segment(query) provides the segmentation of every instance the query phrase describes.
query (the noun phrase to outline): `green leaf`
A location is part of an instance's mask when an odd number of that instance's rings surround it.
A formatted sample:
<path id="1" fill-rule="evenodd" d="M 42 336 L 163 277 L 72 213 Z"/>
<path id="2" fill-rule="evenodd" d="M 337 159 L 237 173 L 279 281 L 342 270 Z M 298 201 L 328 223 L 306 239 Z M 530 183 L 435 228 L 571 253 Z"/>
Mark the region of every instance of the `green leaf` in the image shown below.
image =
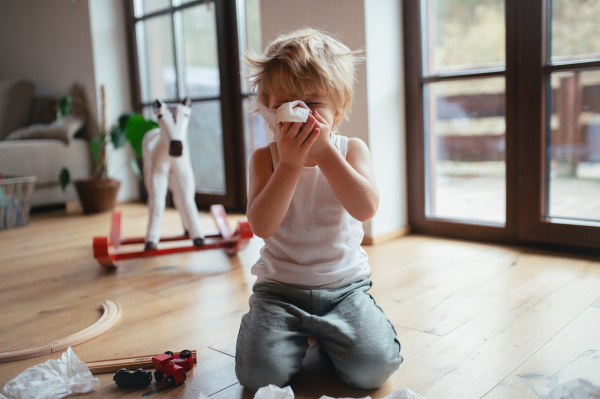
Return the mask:
<path id="1" fill-rule="evenodd" d="M 138 158 L 142 158 L 142 142 L 145 134 L 149 131 L 159 126 L 156 122 L 150 120 L 146 120 L 141 114 L 133 114 L 128 120 L 126 125 L 127 137 L 131 145 L 134 152 Z"/>
<path id="2" fill-rule="evenodd" d="M 130 161 L 130 166 L 138 181 L 140 182 L 143 180 L 143 176 L 137 161 L 135 158 L 131 158 Z"/>
<path id="3" fill-rule="evenodd" d="M 68 184 L 70 183 L 70 174 L 68 170 L 68 169 L 63 167 L 60 172 L 59 175 L 59 182 L 62 190 L 65 195 Z"/>
<path id="4" fill-rule="evenodd" d="M 127 134 L 126 130 L 121 128 L 119 125 L 114 125 L 110 131 L 110 135 L 111 141 L 114 147 L 115 148 L 119 148 L 124 145 L 127 141 Z"/>
<path id="5" fill-rule="evenodd" d="M 127 123 L 133 113 L 124 113 L 119 117 L 116 125 L 111 128 L 110 133 L 110 137 L 114 147 L 119 148 L 124 145 L 127 141 L 127 133 L 126 126 L 127 128 Z"/>
<path id="6" fill-rule="evenodd" d="M 99 137 L 95 137 L 91 139 L 90 144 L 91 149 L 93 157 L 95 163 L 98 163 L 99 157 L 99 147 L 101 138 Z"/>
<path id="7" fill-rule="evenodd" d="M 66 95 L 66 96 L 61 97 L 58 102 L 56 119 L 59 121 L 61 120 L 63 116 L 67 115 L 70 111 L 73 100 L 72 100 L 71 96 Z"/>

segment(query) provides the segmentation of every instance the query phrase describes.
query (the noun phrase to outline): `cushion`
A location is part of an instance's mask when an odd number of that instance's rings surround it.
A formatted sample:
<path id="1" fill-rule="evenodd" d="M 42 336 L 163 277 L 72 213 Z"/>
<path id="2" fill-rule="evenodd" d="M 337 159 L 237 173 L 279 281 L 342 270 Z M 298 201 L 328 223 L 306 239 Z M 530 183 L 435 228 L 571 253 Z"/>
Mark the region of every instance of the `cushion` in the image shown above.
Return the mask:
<path id="1" fill-rule="evenodd" d="M 33 93 L 35 88 L 33 82 L 26 80 L 2 80 L 0 83 L 0 140 L 15 130 L 26 125 L 28 121 Z"/>
<path id="2" fill-rule="evenodd" d="M 55 121 L 48 124 L 36 124 L 18 129 L 11 133 L 5 137 L 5 141 L 16 140 L 49 139 L 57 139 L 63 141 L 67 146 L 74 136 L 83 126 L 86 118 L 81 115 L 68 114 L 59 121 Z"/>

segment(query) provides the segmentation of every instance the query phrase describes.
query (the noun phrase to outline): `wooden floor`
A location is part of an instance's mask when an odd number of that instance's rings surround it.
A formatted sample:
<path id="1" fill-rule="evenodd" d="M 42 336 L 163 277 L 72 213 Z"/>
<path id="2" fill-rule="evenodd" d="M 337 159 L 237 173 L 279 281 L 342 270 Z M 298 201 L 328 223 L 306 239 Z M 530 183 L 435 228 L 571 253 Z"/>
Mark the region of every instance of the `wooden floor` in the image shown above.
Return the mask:
<path id="1" fill-rule="evenodd" d="M 374 391 L 354 390 L 340 381 L 329 361 L 312 346 L 305 358 L 302 371 L 290 382 L 297 398 L 384 396 L 404 386 L 429 398 L 537 398 L 525 382 L 548 387 L 580 376 L 600 382 L 600 260 L 501 246 L 433 238 L 414 235 L 366 248 L 372 261 L 374 287 L 372 293 L 397 329 L 405 362 L 383 387 Z M 83 361 L 159 353 L 168 350 L 197 349 L 199 362 L 183 385 L 172 388 L 156 383 L 143 390 L 117 389 L 110 374 L 99 375 L 101 387 L 85 397 L 94 398 L 142 397 L 154 394 L 158 397 L 198 398 L 200 392 L 212 398 L 253 398 L 252 394 L 238 385 L 234 372 L 235 341 L 241 317 L 248 309 L 248 300 L 254 280 L 249 270 L 258 257 L 262 241 L 255 237 L 247 249 L 232 258 L 219 250 L 125 262 L 116 271 L 101 269 L 92 257 L 92 236 L 108 234 L 109 214 L 86 216 L 58 211 L 34 215 L 27 227 L 0 232 L 0 351 L 41 344 L 74 333 L 94 323 L 100 315 L 100 304 L 107 298 L 121 303 L 122 317 L 116 326 L 101 336 L 73 348 Z M 120 206 L 124 215 L 123 236 L 144 235 L 146 220 L 146 207 L 129 204 Z M 0 387 L 29 367 L 60 355 L 52 355 L 0 365 Z M 179 216 L 172 210 L 167 210 L 162 233 L 180 233 Z M 204 213 L 200 222 L 206 229 L 215 227 Z"/>

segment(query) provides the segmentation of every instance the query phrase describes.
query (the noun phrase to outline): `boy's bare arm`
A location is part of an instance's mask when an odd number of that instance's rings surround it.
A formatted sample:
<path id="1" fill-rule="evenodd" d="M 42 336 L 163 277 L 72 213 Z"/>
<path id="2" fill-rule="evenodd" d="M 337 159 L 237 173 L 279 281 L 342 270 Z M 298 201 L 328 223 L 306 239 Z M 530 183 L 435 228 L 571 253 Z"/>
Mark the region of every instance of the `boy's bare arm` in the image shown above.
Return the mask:
<path id="1" fill-rule="evenodd" d="M 290 203 L 302 168 L 292 168 L 285 165 L 280 165 L 273 171 L 271 155 L 268 147 L 261 147 L 254 152 L 250 160 L 249 193 L 247 212 L 248 220 L 254 234 L 262 238 L 268 238 L 275 232 L 283 220 Z"/>
<path id="2" fill-rule="evenodd" d="M 376 213 L 379 202 L 379 193 L 372 172 L 370 153 L 365 143 L 361 139 L 352 138 L 348 139 L 348 150 L 346 159 L 344 159 L 340 152 L 332 145 L 314 155 L 313 158 L 327 179 L 337 198 L 351 216 L 362 222 L 370 220 Z"/>
<path id="3" fill-rule="evenodd" d="M 303 166 L 306 161 L 310 148 L 319 135 L 319 130 L 313 131 L 315 121 L 311 116 L 307 124 L 297 123 L 286 123 L 282 126 L 280 138 L 278 142 L 279 162 L 277 166 L 273 171 L 271 154 L 268 147 L 261 147 L 254 152 L 250 161 L 249 190 L 247 213 L 248 221 L 254 233 L 261 238 L 268 238 L 276 232 L 284 218 L 288 209 Z"/>

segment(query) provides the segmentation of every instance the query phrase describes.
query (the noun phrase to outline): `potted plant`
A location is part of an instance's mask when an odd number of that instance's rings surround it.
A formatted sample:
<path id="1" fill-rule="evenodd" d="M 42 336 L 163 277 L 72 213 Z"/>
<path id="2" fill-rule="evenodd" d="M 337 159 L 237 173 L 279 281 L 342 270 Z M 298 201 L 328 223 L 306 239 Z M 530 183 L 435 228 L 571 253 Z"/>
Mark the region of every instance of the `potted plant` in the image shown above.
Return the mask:
<path id="1" fill-rule="evenodd" d="M 138 178 L 140 197 L 141 202 L 146 202 L 147 198 L 147 194 L 142 175 L 143 168 L 142 153 L 142 142 L 145 135 L 148 131 L 158 127 L 158 124 L 154 121 L 145 119 L 142 114 L 132 113 L 128 115 L 125 127 L 126 133 L 126 137 L 135 155 L 135 159 L 132 159 L 130 163 L 132 169 Z"/>
<path id="2" fill-rule="evenodd" d="M 144 135 L 148 130 L 159 126 L 154 122 L 148 121 L 141 115 L 130 112 L 122 114 L 111 128 L 107 130 L 105 121 L 104 92 L 104 86 L 102 86 L 102 126 L 97 122 L 86 103 L 75 97 L 67 96 L 60 98 L 57 111 L 57 121 L 69 112 L 74 102 L 83 108 L 98 131 L 98 136 L 93 138 L 90 142 L 91 151 L 95 165 L 94 171 L 90 177 L 73 182 L 85 214 L 102 212 L 113 209 L 116 202 L 116 197 L 120 186 L 120 182 L 107 176 L 107 154 L 106 147 L 110 139 L 115 148 L 120 148 L 129 140 L 136 155 L 141 157 L 141 143 Z M 67 168 L 62 168 L 59 177 L 59 181 L 64 193 L 70 181 L 70 174 Z M 138 169 L 136 174 L 140 173 Z"/>

